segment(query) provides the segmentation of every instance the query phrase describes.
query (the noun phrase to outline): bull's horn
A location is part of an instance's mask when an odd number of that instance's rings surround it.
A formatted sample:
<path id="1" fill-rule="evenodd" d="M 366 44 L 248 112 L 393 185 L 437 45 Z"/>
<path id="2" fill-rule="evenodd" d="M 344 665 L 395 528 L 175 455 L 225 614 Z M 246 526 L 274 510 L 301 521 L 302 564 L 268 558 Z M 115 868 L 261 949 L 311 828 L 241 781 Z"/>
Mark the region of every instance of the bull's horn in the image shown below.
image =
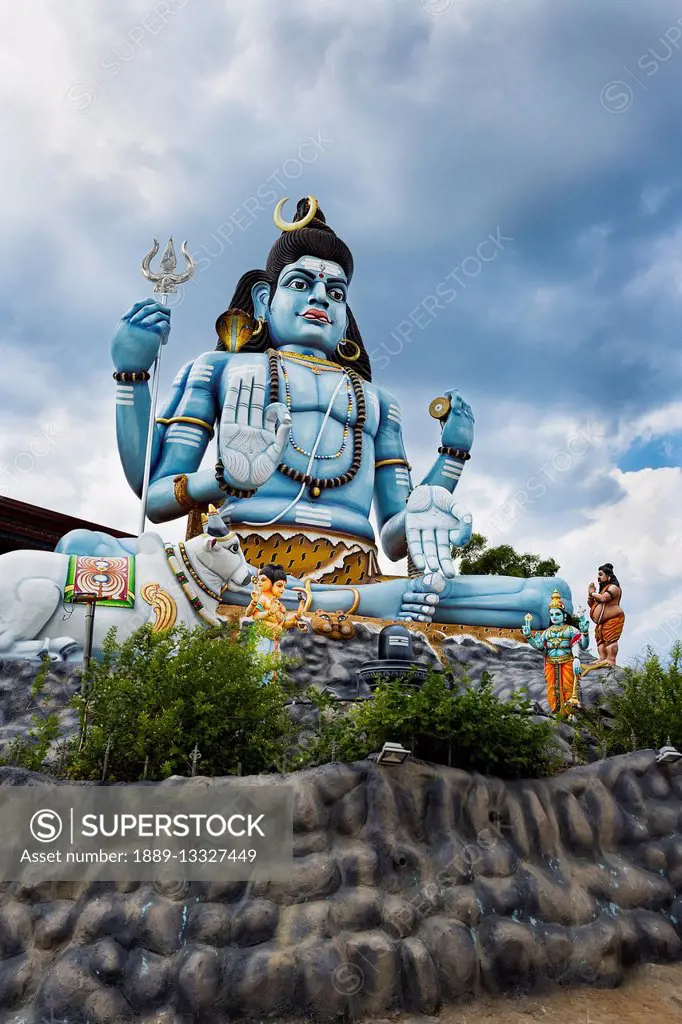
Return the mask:
<path id="1" fill-rule="evenodd" d="M 220 514 L 213 505 L 208 505 L 207 530 L 208 535 L 217 539 L 223 539 L 227 537 L 230 532 Z"/>

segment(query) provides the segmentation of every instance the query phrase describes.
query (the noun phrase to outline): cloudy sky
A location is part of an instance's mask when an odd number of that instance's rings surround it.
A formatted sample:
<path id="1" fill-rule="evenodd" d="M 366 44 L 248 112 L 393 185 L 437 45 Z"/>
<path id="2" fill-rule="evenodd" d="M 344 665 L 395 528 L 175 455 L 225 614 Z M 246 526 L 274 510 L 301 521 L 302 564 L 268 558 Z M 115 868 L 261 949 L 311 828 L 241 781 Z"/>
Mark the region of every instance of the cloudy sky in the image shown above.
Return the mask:
<path id="1" fill-rule="evenodd" d="M 439 438 L 427 404 L 447 386 L 459 389 L 474 407 L 478 435 L 457 496 L 473 512 L 475 528 L 491 539 L 557 558 L 579 604 L 598 564 L 611 560 L 623 584 L 627 621 L 622 653 L 633 659 L 647 642 L 664 652 L 682 631 L 682 173 L 681 155 L 682 11 L 675 0 L 269 0 L 141 0 L 10 3 L 2 0 L 0 123 L 3 158 L 0 164 L 0 493 L 135 532 L 138 502 L 128 490 L 116 453 L 109 341 L 120 314 L 148 292 L 138 266 L 153 237 L 187 239 L 200 267 L 176 307 L 163 367 L 162 390 L 186 360 L 214 346 L 214 325 L 242 271 L 261 264 L 275 236 L 271 213 L 276 198 L 313 193 L 356 257 L 351 302 L 373 360 L 375 379 L 394 392 L 405 408 L 405 441 L 417 477 L 430 466 Z M 161 530 L 170 539 L 181 532 L 177 523 Z"/>

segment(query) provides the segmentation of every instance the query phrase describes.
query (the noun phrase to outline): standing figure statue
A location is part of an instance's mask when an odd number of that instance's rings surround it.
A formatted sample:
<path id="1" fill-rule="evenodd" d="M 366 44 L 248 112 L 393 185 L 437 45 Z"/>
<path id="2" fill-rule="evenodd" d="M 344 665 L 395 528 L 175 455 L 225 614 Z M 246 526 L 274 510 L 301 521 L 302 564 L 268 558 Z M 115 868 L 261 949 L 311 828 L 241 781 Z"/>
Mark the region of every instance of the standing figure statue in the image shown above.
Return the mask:
<path id="1" fill-rule="evenodd" d="M 547 623 L 547 601 L 555 585 L 569 608 L 572 600 L 567 584 L 559 579 L 456 575 L 452 550 L 470 541 L 473 518 L 454 496 L 462 473 L 470 458 L 475 426 L 471 409 L 457 391 L 442 391 L 431 412 L 442 428 L 434 463 L 420 484 L 414 486 L 403 440 L 401 408 L 395 397 L 373 381 L 369 356 L 347 298 L 354 268 L 351 250 L 330 228 L 314 196 L 301 199 L 292 222 L 282 220 L 283 199 L 275 209 L 275 224 L 282 233 L 271 248 L 264 269 L 248 270 L 239 280 L 227 310 L 218 317 L 216 349 L 190 359 L 178 372 L 168 399 L 159 409 L 153 441 L 147 515 L 155 524 L 201 512 L 223 500 L 221 513 L 239 537 L 249 565 L 281 564 L 289 580 L 283 602 L 296 608 L 296 589 L 303 577 L 312 595 L 310 609 L 340 610 L 373 617 L 519 629 L 528 609 L 537 628 Z M 118 448 L 127 480 L 138 496 L 142 493 L 150 402 L 147 373 L 170 329 L 170 309 L 151 298 L 136 302 L 118 324 L 111 348 L 119 389 L 116 410 Z M 112 538 L 76 531 L 62 539 L 58 550 L 113 554 L 120 546 Z M 391 561 L 408 558 L 409 577 L 382 577 L 370 511 L 374 510 L 382 549 Z M 217 448 L 211 469 L 200 466 L 213 437 Z M 443 376 L 452 357 L 449 348 L 443 352 Z M 236 602 L 249 603 L 248 590 Z"/>
<path id="2" fill-rule="evenodd" d="M 566 611 L 559 592 L 555 590 L 549 602 L 550 626 L 537 636 L 531 633 L 531 616 L 527 615 L 522 631 L 531 646 L 544 654 L 547 695 L 550 711 L 554 714 L 569 711 L 569 719 L 575 710 L 580 708 L 580 682 L 582 667 L 576 647 L 586 650 L 589 644 L 589 620 L 581 616 L 578 630 L 567 622 Z"/>
<path id="3" fill-rule="evenodd" d="M 588 586 L 588 603 L 590 610 L 590 616 L 595 625 L 595 639 L 600 660 L 589 666 L 590 671 L 597 668 L 615 668 L 618 650 L 618 644 L 624 628 L 625 615 L 620 605 L 622 590 L 611 563 L 606 563 L 598 568 L 598 591 L 593 581 Z"/>

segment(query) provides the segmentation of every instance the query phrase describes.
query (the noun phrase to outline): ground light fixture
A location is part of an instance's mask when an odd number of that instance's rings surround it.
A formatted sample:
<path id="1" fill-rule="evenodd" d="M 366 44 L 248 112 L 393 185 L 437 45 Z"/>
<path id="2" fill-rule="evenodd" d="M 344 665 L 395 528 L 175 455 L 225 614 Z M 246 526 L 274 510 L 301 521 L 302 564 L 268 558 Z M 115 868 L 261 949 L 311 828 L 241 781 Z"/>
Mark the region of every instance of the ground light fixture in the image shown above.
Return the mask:
<path id="1" fill-rule="evenodd" d="M 404 748 L 400 743 L 385 742 L 381 751 L 377 756 L 377 764 L 395 765 L 402 764 L 410 755 L 410 751 Z"/>
<path id="2" fill-rule="evenodd" d="M 674 747 L 670 743 L 660 748 L 656 760 L 658 764 L 671 764 L 677 762 L 682 756 L 682 754 Z"/>

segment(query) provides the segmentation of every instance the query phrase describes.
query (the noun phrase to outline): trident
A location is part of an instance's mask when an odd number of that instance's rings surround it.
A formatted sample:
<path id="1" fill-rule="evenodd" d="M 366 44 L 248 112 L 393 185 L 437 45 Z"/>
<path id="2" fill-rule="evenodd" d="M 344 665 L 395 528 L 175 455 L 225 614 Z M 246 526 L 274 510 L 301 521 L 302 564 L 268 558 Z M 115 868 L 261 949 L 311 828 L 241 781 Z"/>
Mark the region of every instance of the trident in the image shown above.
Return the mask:
<path id="1" fill-rule="evenodd" d="M 177 260 L 172 237 L 168 240 L 160 262 L 160 273 L 152 272 L 151 265 L 159 250 L 159 242 L 154 238 L 152 248 L 144 257 L 141 264 L 142 273 L 146 278 L 154 283 L 154 293 L 161 293 L 161 302 L 165 305 L 168 295 L 177 293 L 177 285 L 187 283 L 194 275 L 195 263 L 187 248 L 187 242 L 182 242 L 181 251 L 188 265 L 183 273 L 176 273 Z M 144 534 L 150 475 L 154 428 L 156 421 L 156 413 L 160 374 L 160 365 L 162 346 L 166 344 L 169 335 L 165 334 L 152 368 L 153 380 L 150 407 L 150 414 L 146 445 L 139 534 Z"/>

